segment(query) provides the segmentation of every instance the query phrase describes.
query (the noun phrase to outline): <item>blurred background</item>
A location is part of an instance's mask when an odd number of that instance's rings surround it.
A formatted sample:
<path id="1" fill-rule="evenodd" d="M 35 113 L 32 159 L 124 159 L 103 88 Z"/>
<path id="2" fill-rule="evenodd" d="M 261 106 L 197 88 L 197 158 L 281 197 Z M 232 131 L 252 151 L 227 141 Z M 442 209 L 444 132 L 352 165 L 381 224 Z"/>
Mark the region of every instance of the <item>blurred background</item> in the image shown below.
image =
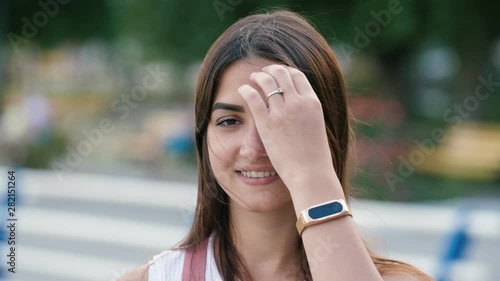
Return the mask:
<path id="1" fill-rule="evenodd" d="M 16 274 L 6 272 L 10 265 L 2 263 L 2 277 L 8 280 L 67 280 L 71 281 L 114 280 L 125 271 L 178 242 L 189 227 L 196 196 L 196 160 L 192 137 L 194 116 L 194 90 L 199 66 L 208 48 L 222 32 L 239 18 L 255 11 L 279 6 L 304 14 L 320 30 L 337 55 L 347 82 L 357 139 L 353 150 L 352 181 L 355 196 L 354 209 L 362 234 L 379 253 L 413 263 L 441 280 L 498 280 L 500 251 L 500 30 L 497 13 L 500 3 L 488 0 L 466 1 L 413 1 L 409 0 L 345 1 L 268 1 L 222 0 L 192 2 L 180 1 L 55 0 L 23 1 L 1 0 L 0 5 L 0 165 L 5 188 L 3 213 L 7 214 L 7 171 L 16 171 Z M 2 237 L 5 241 L 12 233 L 2 226 Z"/>

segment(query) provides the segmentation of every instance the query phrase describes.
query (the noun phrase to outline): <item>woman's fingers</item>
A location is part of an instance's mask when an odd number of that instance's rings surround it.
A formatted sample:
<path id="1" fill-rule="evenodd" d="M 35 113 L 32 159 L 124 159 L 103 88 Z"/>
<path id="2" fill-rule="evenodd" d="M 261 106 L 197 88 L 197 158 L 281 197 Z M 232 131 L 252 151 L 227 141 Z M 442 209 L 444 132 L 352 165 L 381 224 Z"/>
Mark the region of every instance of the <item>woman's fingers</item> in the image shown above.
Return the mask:
<path id="1" fill-rule="evenodd" d="M 257 90 L 250 86 L 245 84 L 238 88 L 238 91 L 247 104 L 255 121 L 257 128 L 261 127 L 265 124 L 269 114 L 268 109 L 264 101 L 261 96 Z"/>
<path id="2" fill-rule="evenodd" d="M 273 139 L 273 135 L 277 132 L 290 131 L 284 135 L 297 135 L 296 128 L 287 128 L 290 124 L 300 122 L 301 116 L 306 116 L 313 113 L 309 111 L 316 111 L 316 107 L 311 107 L 309 102 L 305 102 L 310 99 L 303 100 L 300 96 L 304 96 L 311 95 L 317 98 L 309 82 L 304 74 L 295 68 L 275 64 L 264 67 L 261 72 L 255 72 L 251 74 L 249 79 L 258 86 L 243 85 L 238 90 L 250 110 L 262 140 L 265 143 Z M 283 89 L 284 94 L 275 94 L 269 97 L 266 103 L 266 97 L 271 93 L 278 90 L 278 88 Z M 262 97 L 260 92 L 265 93 Z"/>
<path id="3" fill-rule="evenodd" d="M 283 97 L 286 103 L 286 99 L 294 95 L 303 95 L 301 96 L 315 95 L 315 92 L 305 74 L 296 68 L 284 65 L 273 64 L 267 66 L 262 69 L 263 72 L 269 74 L 274 80 L 277 86 L 283 89 L 285 93 Z M 272 85 L 272 81 L 266 76 L 258 75 L 255 77 L 261 79 L 254 82 L 258 83 L 260 87 L 261 86 L 263 90 L 270 90 L 263 87 L 267 85 Z M 269 81 L 265 80 L 269 79 Z"/>
<path id="4" fill-rule="evenodd" d="M 300 95 L 306 96 L 311 95 L 315 95 L 315 93 L 307 78 L 304 73 L 295 68 L 287 66 L 283 66 L 287 69 L 292 81 L 297 93 Z"/>
<path id="5" fill-rule="evenodd" d="M 262 71 L 270 75 L 274 78 L 277 83 L 278 87 L 282 88 L 285 94 L 284 95 L 284 101 L 292 95 L 296 95 L 297 93 L 288 70 L 287 69 L 284 65 L 280 65 L 274 64 L 273 65 L 269 65 L 263 68 Z"/>
<path id="6" fill-rule="evenodd" d="M 284 100 L 282 94 L 275 94 L 267 98 L 272 92 L 276 91 L 280 87 L 277 83 L 274 77 L 264 72 L 255 72 L 250 75 L 250 80 L 256 83 L 262 90 L 266 98 L 270 108 L 275 107 L 280 108 L 283 106 Z"/>

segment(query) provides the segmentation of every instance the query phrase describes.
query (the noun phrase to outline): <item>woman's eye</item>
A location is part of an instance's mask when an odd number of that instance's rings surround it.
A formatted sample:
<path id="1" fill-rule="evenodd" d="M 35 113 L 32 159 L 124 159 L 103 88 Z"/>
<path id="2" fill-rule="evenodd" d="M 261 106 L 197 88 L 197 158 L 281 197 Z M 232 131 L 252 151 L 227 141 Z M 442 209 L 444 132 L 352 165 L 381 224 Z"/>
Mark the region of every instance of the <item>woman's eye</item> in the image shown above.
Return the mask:
<path id="1" fill-rule="evenodd" d="M 239 122 L 239 121 L 235 119 L 228 118 L 226 119 L 220 120 L 217 122 L 217 126 L 233 126 L 238 124 Z"/>

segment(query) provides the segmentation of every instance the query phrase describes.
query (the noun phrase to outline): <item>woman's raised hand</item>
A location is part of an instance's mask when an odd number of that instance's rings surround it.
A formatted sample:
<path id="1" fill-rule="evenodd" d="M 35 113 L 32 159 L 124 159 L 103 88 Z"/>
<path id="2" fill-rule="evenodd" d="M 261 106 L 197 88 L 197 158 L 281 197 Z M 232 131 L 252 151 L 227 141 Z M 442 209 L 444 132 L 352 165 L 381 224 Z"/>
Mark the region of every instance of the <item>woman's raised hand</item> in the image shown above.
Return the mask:
<path id="1" fill-rule="evenodd" d="M 287 186 L 294 180 L 300 180 L 306 177 L 314 176 L 324 171 L 329 172 L 334 171 L 329 148 L 321 104 L 310 83 L 302 72 L 294 68 L 282 65 L 273 64 L 263 68 L 261 72 L 255 72 L 250 75 L 250 80 L 256 83 L 266 96 L 280 88 L 283 90 L 283 94 L 275 94 L 266 99 L 261 97 L 258 90 L 246 84 L 240 87 L 238 91 L 246 102 L 253 116 L 258 131 L 268 156 L 276 171 Z"/>

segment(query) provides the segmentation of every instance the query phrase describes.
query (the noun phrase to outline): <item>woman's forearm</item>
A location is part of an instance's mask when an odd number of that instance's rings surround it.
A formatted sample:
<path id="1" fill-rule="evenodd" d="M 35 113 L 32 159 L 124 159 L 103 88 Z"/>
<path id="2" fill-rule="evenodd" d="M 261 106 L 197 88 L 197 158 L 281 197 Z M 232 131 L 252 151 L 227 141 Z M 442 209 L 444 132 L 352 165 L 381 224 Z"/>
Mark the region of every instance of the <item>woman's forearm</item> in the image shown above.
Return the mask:
<path id="1" fill-rule="evenodd" d="M 302 239 L 309 263 L 312 275 L 314 281 L 350 280 L 377 281 L 383 280 L 372 261 L 362 240 L 358 233 L 357 228 L 351 216 L 346 216 L 308 227 L 302 232 Z M 317 204 L 332 200 L 345 199 L 342 189 L 334 171 L 330 173 L 323 173 L 319 175 L 309 175 L 301 179 L 295 180 L 287 184 L 290 190 L 297 216 L 303 210 Z"/>

